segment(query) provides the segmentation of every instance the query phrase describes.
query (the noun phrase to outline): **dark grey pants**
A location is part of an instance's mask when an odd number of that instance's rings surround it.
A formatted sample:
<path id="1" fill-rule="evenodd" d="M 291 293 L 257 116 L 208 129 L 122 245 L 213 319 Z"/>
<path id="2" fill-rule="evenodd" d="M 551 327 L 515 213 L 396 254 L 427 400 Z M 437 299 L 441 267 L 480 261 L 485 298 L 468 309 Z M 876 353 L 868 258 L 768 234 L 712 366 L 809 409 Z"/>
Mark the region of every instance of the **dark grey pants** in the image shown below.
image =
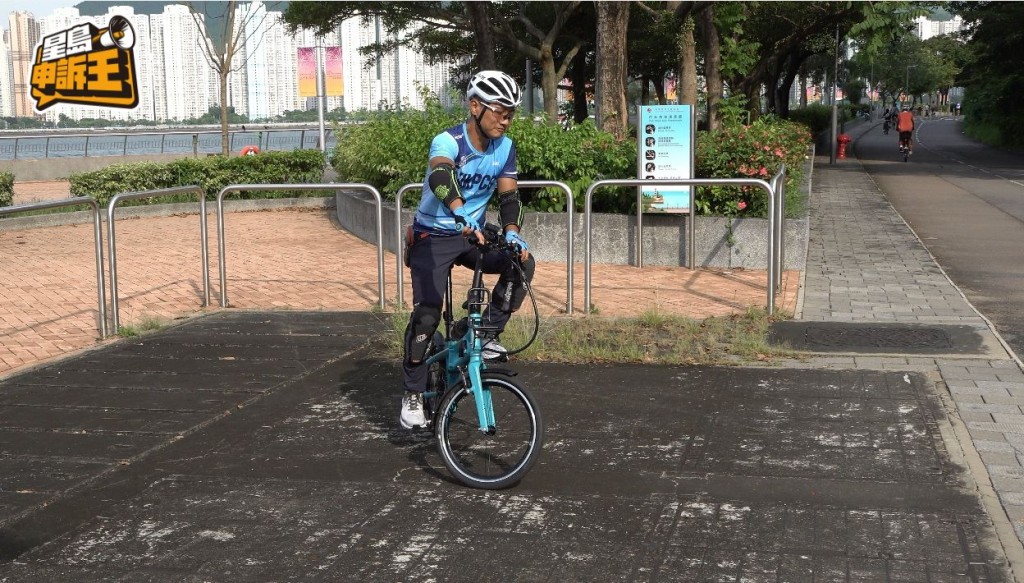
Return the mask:
<path id="1" fill-rule="evenodd" d="M 430 235 L 424 237 L 417 233 L 414 245 L 408 250 L 414 308 L 405 335 L 405 350 L 403 384 L 405 391 L 425 391 L 427 379 L 427 369 L 421 362 L 413 363 L 409 359 L 410 345 L 414 335 L 426 334 L 429 339 L 440 322 L 436 320 L 423 322 L 423 313 L 435 310 L 439 313 L 442 308 L 449 270 L 454 264 L 473 269 L 482 251 L 461 235 L 447 237 Z M 503 330 L 513 312 L 519 309 L 526 297 L 528 291 L 521 285 L 517 285 L 514 269 L 509 258 L 501 253 L 492 251 L 483 254 L 483 271 L 487 274 L 501 274 L 492 292 L 490 302 L 484 315 L 487 324 Z M 535 271 L 535 261 L 532 254 L 522 267 L 527 283 L 531 282 Z M 460 291 L 455 289 L 455 303 L 461 304 Z"/>

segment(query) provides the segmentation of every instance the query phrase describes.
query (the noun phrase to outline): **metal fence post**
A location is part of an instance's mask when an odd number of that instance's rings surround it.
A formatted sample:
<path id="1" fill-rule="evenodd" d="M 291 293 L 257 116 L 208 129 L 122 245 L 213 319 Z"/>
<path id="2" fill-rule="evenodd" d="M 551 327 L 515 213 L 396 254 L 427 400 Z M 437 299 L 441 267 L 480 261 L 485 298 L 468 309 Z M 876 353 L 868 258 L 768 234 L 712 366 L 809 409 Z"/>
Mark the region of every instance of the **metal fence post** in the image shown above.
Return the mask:
<path id="1" fill-rule="evenodd" d="M 113 329 L 115 334 L 119 328 L 119 317 L 116 263 L 116 233 L 114 215 L 118 203 L 123 200 L 133 200 L 180 194 L 197 194 L 199 204 L 202 275 L 204 286 L 204 292 L 203 307 L 208 306 L 210 292 L 209 287 L 207 229 L 205 203 L 205 191 L 199 186 L 186 186 L 119 194 L 112 197 L 108 204 L 107 212 L 108 220 L 108 241 L 110 261 L 111 301 L 111 313 Z"/>
<path id="2" fill-rule="evenodd" d="M 567 276 L 567 291 L 566 314 L 573 314 L 574 238 L 573 228 L 574 216 L 574 196 L 571 188 L 566 183 L 559 181 L 537 180 L 525 180 L 517 182 L 520 188 L 540 188 L 553 187 L 562 189 L 567 195 L 567 248 L 566 252 Z M 401 202 L 405 193 L 412 189 L 421 188 L 422 183 L 411 183 L 402 186 L 396 194 L 395 221 L 397 234 L 396 241 L 396 252 L 397 286 L 396 302 L 399 306 L 404 305 L 403 261 L 404 243 L 401 225 Z"/>
<path id="3" fill-rule="evenodd" d="M 32 203 L 7 207 L 0 207 L 0 216 L 5 216 L 27 211 L 89 204 L 92 208 L 93 212 L 94 239 L 97 287 L 98 291 L 98 312 L 100 339 L 106 338 L 108 334 L 106 308 L 105 285 L 103 272 L 102 233 L 99 206 L 98 202 L 91 197 L 76 197 L 67 199 Z"/>
<path id="4" fill-rule="evenodd" d="M 369 192 L 375 199 L 376 207 L 377 257 L 379 300 L 380 309 L 385 309 L 385 292 L 382 227 L 382 198 L 378 190 L 370 185 L 358 183 L 323 183 L 321 184 L 239 184 L 226 186 L 218 193 L 216 201 L 218 244 L 219 270 L 220 279 L 221 307 L 228 307 L 226 287 L 226 249 L 223 204 L 224 197 L 232 192 L 249 191 L 310 190 L 327 191 L 335 191 L 347 189 Z"/>
<path id="5" fill-rule="evenodd" d="M 766 191 L 768 204 L 768 238 L 767 261 L 767 290 L 766 309 L 769 315 L 774 313 L 775 296 L 774 275 L 775 267 L 774 263 L 775 229 L 774 215 L 775 211 L 775 198 L 773 188 L 768 182 L 758 179 L 715 179 L 660 179 L 656 180 L 634 179 L 613 179 L 596 181 L 589 186 L 585 195 L 584 227 L 585 233 L 585 254 L 584 295 L 585 309 L 588 313 L 591 309 L 591 247 L 592 231 L 591 227 L 592 199 L 594 191 L 601 187 L 609 186 L 756 186 Z"/>

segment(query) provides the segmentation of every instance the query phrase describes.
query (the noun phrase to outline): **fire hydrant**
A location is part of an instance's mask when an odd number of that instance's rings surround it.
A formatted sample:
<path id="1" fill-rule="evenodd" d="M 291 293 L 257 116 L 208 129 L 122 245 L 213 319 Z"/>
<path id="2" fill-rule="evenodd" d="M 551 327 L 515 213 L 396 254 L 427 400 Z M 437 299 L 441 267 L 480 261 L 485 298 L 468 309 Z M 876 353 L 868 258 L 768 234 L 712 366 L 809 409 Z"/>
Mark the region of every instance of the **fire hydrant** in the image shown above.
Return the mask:
<path id="1" fill-rule="evenodd" d="M 850 136 L 846 134 L 839 134 L 837 137 L 838 151 L 836 156 L 840 159 L 846 159 L 846 146 L 851 140 Z"/>

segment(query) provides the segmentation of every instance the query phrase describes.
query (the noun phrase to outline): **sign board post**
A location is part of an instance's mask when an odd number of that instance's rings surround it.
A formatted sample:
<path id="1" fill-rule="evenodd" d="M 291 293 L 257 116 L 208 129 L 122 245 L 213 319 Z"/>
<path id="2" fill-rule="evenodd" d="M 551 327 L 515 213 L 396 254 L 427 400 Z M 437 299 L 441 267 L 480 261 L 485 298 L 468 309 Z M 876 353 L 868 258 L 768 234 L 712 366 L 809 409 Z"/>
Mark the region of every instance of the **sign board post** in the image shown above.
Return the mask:
<path id="1" fill-rule="evenodd" d="M 644 105 L 639 108 L 637 178 L 647 180 L 692 179 L 695 162 L 695 108 L 689 104 Z M 692 216 L 693 194 L 691 186 L 643 186 L 638 189 L 638 235 L 637 248 L 638 266 L 642 267 L 642 214 L 651 212 L 683 214 L 689 215 L 688 226 L 689 242 L 687 252 L 691 270 L 693 266 L 693 221 Z"/>

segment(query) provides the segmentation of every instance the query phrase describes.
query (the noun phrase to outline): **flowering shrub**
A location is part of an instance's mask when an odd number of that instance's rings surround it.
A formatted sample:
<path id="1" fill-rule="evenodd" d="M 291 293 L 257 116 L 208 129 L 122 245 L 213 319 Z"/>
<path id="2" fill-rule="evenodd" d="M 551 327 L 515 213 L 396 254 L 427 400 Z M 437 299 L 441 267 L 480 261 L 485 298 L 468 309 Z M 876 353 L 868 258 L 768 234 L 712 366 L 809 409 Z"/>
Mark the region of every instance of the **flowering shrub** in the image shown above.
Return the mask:
<path id="1" fill-rule="evenodd" d="M 786 165 L 787 177 L 786 184 L 788 196 L 797 197 L 796 187 L 802 182 L 803 163 L 812 139 L 809 131 L 804 125 L 766 116 L 750 125 L 730 124 L 714 131 L 699 133 L 697 137 L 695 175 L 704 178 L 756 178 L 768 181 L 778 172 L 782 164 Z M 762 189 L 754 187 L 701 187 L 697 195 L 694 206 L 698 214 L 767 216 L 767 195 Z"/>

